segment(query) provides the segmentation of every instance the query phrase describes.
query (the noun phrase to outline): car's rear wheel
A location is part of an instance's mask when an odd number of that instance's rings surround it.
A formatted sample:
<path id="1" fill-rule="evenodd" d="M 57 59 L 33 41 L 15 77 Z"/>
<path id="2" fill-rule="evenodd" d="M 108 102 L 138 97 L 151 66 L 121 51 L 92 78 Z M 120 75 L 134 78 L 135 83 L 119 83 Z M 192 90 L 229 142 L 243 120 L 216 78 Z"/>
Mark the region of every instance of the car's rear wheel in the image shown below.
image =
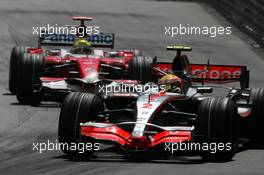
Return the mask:
<path id="1" fill-rule="evenodd" d="M 94 143 L 93 139 L 85 138 L 85 140 L 81 139 L 80 130 L 80 123 L 83 123 L 91 121 L 96 120 L 98 112 L 103 111 L 103 103 L 99 96 L 94 94 L 86 93 L 73 92 L 67 95 L 62 105 L 59 121 L 59 141 L 61 144 L 61 150 L 66 154 L 72 156 L 81 155 L 79 150 L 66 149 L 65 145 L 69 145 L 82 143 L 87 144 L 92 144 L 94 147 Z M 93 152 L 93 146 L 91 150 L 85 150 L 83 155 L 90 156 Z"/>
<path id="2" fill-rule="evenodd" d="M 201 145 L 205 145 L 209 146 L 208 149 L 203 149 L 208 147 L 202 147 L 201 154 L 202 158 L 207 161 L 228 161 L 232 159 L 236 152 L 239 133 L 238 124 L 239 126 L 239 118 L 237 112 L 237 107 L 231 99 L 227 98 L 213 97 L 215 98 L 210 98 L 203 101 L 201 103 L 199 106 L 197 116 L 197 123 L 195 127 L 195 138 Z"/>
<path id="3" fill-rule="evenodd" d="M 18 101 L 22 104 L 38 105 L 40 103 L 41 99 L 41 93 L 39 92 L 40 82 L 40 78 L 43 74 L 45 66 L 45 63 L 43 55 L 36 54 L 32 54 L 24 53 L 25 54 L 21 54 L 21 59 L 19 59 L 19 64 L 18 69 L 16 89 L 16 94 Z"/>
<path id="4" fill-rule="evenodd" d="M 142 52 L 140 50 L 136 49 L 130 49 L 130 50 L 134 55 L 135 56 L 142 56 Z"/>
<path id="5" fill-rule="evenodd" d="M 263 133 L 264 113 L 264 88 L 252 88 L 251 91 L 250 98 L 252 102 L 252 111 L 251 115 L 245 118 L 241 118 L 242 126 L 242 128 L 241 129 L 245 136 L 249 138 L 252 142 L 254 146 L 259 146 L 263 147 L 264 145 Z"/>
<path id="6" fill-rule="evenodd" d="M 135 56 L 130 62 L 129 64 L 129 68 L 128 75 L 129 73 L 129 78 L 133 79 L 138 80 L 143 84 L 150 82 L 151 82 L 155 81 L 153 75 L 153 64 L 155 63 L 155 59 L 152 57 Z"/>
<path id="7" fill-rule="evenodd" d="M 25 53 L 27 53 L 27 49 L 30 47 L 22 46 L 15 46 L 17 47 L 13 47 L 11 53 L 10 57 L 9 72 L 9 91 L 14 94 L 16 93 L 16 89 L 17 73 L 19 59 L 21 59 L 21 55 Z"/>

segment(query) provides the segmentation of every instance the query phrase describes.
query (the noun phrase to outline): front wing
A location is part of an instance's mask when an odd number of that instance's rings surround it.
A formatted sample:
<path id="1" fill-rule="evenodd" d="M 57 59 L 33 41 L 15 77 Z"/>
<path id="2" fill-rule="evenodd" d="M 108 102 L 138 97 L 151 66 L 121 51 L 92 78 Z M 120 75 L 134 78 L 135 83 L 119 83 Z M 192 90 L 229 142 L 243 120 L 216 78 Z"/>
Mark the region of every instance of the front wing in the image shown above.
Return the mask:
<path id="1" fill-rule="evenodd" d="M 180 127 L 165 127 L 155 126 L 157 127 L 163 130 L 163 131 L 157 133 L 149 137 L 144 136 L 138 137 L 133 136 L 132 134 L 122 129 L 119 125 L 132 124 L 136 122 L 125 122 L 117 124 L 101 123 L 97 123 L 89 122 L 87 123 L 81 124 L 81 136 L 89 137 L 100 141 L 108 141 L 116 143 L 126 150 L 147 150 L 155 147 L 162 144 L 167 143 L 173 143 L 186 142 L 191 140 L 191 133 L 194 127 L 186 127 L 188 126 Z M 153 126 L 153 124 L 145 124 L 149 125 Z"/>

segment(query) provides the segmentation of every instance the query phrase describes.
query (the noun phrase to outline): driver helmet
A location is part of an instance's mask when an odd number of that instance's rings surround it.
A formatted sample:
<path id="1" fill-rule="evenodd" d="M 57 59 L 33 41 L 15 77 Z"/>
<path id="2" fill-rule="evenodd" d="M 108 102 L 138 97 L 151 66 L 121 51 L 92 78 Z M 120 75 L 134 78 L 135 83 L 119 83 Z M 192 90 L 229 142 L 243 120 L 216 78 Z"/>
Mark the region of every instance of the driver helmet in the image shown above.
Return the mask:
<path id="1" fill-rule="evenodd" d="M 175 75 L 171 74 L 167 74 L 165 75 L 160 79 L 158 83 L 162 91 L 163 89 L 165 92 L 169 92 L 180 93 L 182 92 L 183 83 L 182 79 Z"/>
<path id="2" fill-rule="evenodd" d="M 76 41 L 73 46 L 71 50 L 71 53 L 76 54 L 91 54 L 92 50 L 91 45 L 91 43 L 84 39 L 80 39 Z"/>

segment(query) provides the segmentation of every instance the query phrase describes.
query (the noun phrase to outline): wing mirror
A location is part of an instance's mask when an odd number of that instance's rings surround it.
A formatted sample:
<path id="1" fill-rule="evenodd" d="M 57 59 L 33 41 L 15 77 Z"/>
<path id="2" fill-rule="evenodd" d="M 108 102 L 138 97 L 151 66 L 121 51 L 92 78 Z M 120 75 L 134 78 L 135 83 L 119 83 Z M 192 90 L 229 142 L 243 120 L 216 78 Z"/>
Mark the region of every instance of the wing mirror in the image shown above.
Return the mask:
<path id="1" fill-rule="evenodd" d="M 197 90 L 198 93 L 212 93 L 213 92 L 213 88 L 211 87 L 198 87 Z"/>

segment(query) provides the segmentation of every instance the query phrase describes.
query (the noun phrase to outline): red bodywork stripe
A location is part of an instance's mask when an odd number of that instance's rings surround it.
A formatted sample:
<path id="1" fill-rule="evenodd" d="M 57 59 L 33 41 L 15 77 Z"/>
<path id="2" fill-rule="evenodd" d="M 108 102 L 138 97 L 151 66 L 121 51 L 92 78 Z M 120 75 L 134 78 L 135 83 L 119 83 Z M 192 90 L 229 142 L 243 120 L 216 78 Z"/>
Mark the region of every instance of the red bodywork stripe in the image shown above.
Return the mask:
<path id="1" fill-rule="evenodd" d="M 125 141 L 129 138 L 130 134 L 130 133 L 127 132 L 116 126 L 107 127 L 105 128 L 101 128 L 90 126 L 82 126 L 81 129 L 81 135 L 86 136 L 88 136 L 96 139 L 103 140 L 108 140 L 116 142 L 123 146 L 125 145 Z"/>
<path id="2" fill-rule="evenodd" d="M 28 48 L 27 51 L 28 53 L 35 54 L 39 54 L 43 53 L 43 49 L 39 48 Z"/>
<path id="3" fill-rule="evenodd" d="M 67 78 L 53 77 L 42 77 L 40 78 L 42 82 L 52 82 L 65 80 Z"/>

